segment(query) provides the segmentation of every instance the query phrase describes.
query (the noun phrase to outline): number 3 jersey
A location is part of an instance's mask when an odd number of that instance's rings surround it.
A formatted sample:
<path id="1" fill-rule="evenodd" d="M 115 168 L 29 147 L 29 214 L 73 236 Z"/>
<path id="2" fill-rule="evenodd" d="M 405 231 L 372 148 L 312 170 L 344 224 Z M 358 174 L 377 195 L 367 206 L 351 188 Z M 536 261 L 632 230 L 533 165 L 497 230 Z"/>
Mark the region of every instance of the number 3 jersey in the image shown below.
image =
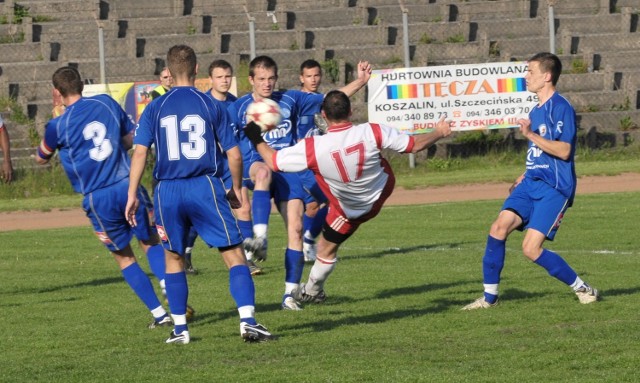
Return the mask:
<path id="1" fill-rule="evenodd" d="M 331 126 L 326 135 L 308 137 L 292 147 L 282 149 L 274 153 L 273 162 L 276 171 L 296 172 L 306 169 L 313 171 L 319 184 L 333 206 L 340 209 L 345 217 L 353 219 L 368 213 L 381 194 L 389 179 L 393 179 L 393 173 L 389 165 L 381 156 L 381 149 L 390 149 L 401 153 L 410 152 L 414 144 L 414 138 L 391 127 L 367 123 L 353 126 L 350 122 Z"/>
<path id="2" fill-rule="evenodd" d="M 174 87 L 160 98 L 153 100 L 145 109 L 140 119 L 133 143 L 149 147 L 155 142 L 156 148 L 156 162 L 154 170 L 154 177 L 159 180 L 188 178 L 206 175 L 222 177 L 224 170 L 222 152 L 237 146 L 237 141 L 228 122 L 227 113 L 221 109 L 220 103 L 215 103 L 206 95 L 195 87 Z"/>
<path id="3" fill-rule="evenodd" d="M 122 146 L 121 141 L 122 137 L 130 133 L 135 127 L 134 123 L 117 102 L 107 95 L 97 95 L 92 97 L 83 97 L 68 107 L 62 115 L 51 120 L 46 125 L 43 139 L 38 149 L 38 155 L 44 159 L 50 159 L 58 148 L 61 163 L 75 191 L 84 195 L 105 187 L 112 185 L 129 176 L 130 158 Z"/>

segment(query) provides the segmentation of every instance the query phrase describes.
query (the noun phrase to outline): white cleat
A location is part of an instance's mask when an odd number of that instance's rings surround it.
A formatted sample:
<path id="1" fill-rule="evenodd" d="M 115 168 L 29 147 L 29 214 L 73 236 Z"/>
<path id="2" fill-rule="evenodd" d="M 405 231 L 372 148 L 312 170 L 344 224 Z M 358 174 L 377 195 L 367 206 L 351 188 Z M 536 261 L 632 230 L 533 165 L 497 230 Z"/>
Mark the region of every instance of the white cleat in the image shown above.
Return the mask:
<path id="1" fill-rule="evenodd" d="M 485 309 L 495 307 L 498 303 L 498 301 L 492 304 L 486 301 L 484 297 L 480 297 L 473 302 L 465 306 L 461 309 L 467 311 L 479 309 Z"/>
<path id="2" fill-rule="evenodd" d="M 599 299 L 599 295 L 598 290 L 589 286 L 586 284 L 582 286 L 575 292 L 581 304 L 587 304 L 595 302 Z"/>

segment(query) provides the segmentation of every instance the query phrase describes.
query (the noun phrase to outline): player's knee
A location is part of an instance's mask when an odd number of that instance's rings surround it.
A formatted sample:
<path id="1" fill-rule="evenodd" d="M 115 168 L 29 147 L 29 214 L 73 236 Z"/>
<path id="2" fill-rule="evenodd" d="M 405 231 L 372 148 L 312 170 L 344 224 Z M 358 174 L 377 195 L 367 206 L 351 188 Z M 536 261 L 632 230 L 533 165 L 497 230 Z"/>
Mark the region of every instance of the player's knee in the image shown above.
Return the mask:
<path id="1" fill-rule="evenodd" d="M 498 220 L 496 220 L 491 226 L 490 231 L 490 235 L 494 238 L 500 240 L 505 240 L 508 234 L 508 227 Z"/>
<path id="2" fill-rule="evenodd" d="M 533 261 L 535 261 L 540 255 L 542 251 L 541 247 L 536 244 L 526 241 L 525 240 L 522 244 L 522 251 L 524 256 Z"/>
<path id="3" fill-rule="evenodd" d="M 268 185 L 271 181 L 271 170 L 270 170 L 265 166 L 261 166 L 256 172 L 255 177 L 255 181 L 256 185 L 266 184 Z"/>

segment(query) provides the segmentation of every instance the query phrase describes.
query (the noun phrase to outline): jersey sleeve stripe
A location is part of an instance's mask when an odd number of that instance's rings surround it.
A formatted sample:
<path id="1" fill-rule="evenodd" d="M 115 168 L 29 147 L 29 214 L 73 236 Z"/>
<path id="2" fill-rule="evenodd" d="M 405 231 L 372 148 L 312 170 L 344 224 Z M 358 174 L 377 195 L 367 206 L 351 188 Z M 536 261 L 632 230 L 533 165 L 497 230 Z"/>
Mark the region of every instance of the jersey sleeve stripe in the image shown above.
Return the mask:
<path id="1" fill-rule="evenodd" d="M 54 151 L 54 150 L 50 148 L 46 145 L 44 141 L 42 141 L 37 150 L 39 157 L 43 159 L 48 159 L 53 155 Z"/>
<path id="2" fill-rule="evenodd" d="M 318 170 L 318 166 L 315 151 L 314 136 L 307 138 L 304 140 L 305 144 L 305 150 L 307 163 L 307 167 L 312 170 Z"/>
<path id="3" fill-rule="evenodd" d="M 377 148 L 380 150 L 382 149 L 382 143 L 383 139 L 381 129 L 379 124 L 377 124 L 371 123 L 370 125 L 376 141 Z"/>
<path id="4" fill-rule="evenodd" d="M 275 151 L 272 155 L 272 163 L 274 168 L 273 170 L 277 172 L 280 171 L 280 170 L 277 164 L 277 157 L 278 151 Z"/>
<path id="5" fill-rule="evenodd" d="M 404 153 L 408 153 L 412 152 L 413 148 L 415 144 L 415 139 L 413 136 L 409 136 L 409 139 L 407 147 L 404 151 Z"/>

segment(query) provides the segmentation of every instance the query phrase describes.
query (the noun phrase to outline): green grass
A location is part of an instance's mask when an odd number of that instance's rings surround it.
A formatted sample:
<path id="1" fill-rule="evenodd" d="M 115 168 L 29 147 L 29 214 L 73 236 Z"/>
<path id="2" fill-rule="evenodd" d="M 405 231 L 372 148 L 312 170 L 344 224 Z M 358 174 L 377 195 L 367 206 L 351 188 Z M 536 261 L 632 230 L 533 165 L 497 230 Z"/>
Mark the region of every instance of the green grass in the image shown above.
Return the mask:
<path id="1" fill-rule="evenodd" d="M 567 213 L 556 240 L 547 246 L 562 255 L 584 279 L 603 291 L 602 302 L 581 306 L 569 288 L 548 276 L 544 270 L 524 259 L 520 252 L 521 233 L 515 233 L 507 244 L 508 254 L 501 287 L 501 304 L 494 309 L 477 312 L 461 312 L 460 307 L 481 295 L 481 260 L 488 229 L 503 201 L 487 201 L 384 208 L 380 216 L 368 223 L 344 244 L 337 268 L 325 287 L 329 298 L 325 305 L 308 305 L 303 312 L 285 312 L 278 309 L 283 288 L 284 231 L 280 218 L 273 216 L 270 231 L 270 257 L 264 265 L 267 274 L 256 277 L 257 318 L 281 338 L 276 343 L 244 344 L 239 337 L 237 313 L 228 291 L 228 275 L 219 256 L 198 241 L 193 259 L 202 274 L 190 278 L 190 302 L 198 312 L 191 326 L 192 343 L 185 346 L 164 345 L 168 331 L 145 329 L 151 318 L 124 283 L 113 260 L 94 237 L 90 227 L 41 231 L 1 232 L 0 309 L 3 320 L 3 357 L 0 361 L 2 382 L 149 382 L 168 381 L 191 382 L 511 382 L 637 382 L 640 324 L 637 317 L 637 296 L 640 291 L 637 270 L 640 242 L 633 219 L 640 214 L 640 193 L 577 195 L 574 207 Z"/>

